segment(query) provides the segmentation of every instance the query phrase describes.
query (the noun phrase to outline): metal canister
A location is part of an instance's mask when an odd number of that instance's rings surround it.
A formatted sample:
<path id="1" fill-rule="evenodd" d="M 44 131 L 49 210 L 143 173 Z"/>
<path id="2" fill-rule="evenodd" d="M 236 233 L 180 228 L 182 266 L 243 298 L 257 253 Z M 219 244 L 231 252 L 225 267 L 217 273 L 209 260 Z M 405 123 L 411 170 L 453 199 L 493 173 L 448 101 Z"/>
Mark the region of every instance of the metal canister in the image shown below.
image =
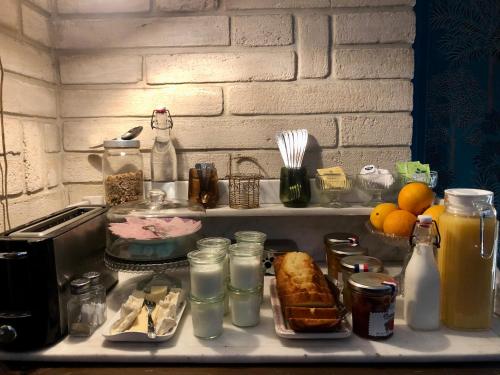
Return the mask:
<path id="1" fill-rule="evenodd" d="M 383 263 L 377 258 L 364 255 L 356 255 L 352 256 L 346 256 L 340 260 L 342 274 L 339 278 L 340 284 L 342 286 L 343 302 L 347 309 L 351 311 L 351 294 L 348 281 L 352 274 L 362 272 L 373 272 L 378 273 L 383 271 Z"/>
<path id="2" fill-rule="evenodd" d="M 351 233 L 337 232 L 326 234 L 324 237 L 325 250 L 328 269 L 328 275 L 338 281 L 341 270 L 340 260 L 346 256 L 357 255 L 367 255 L 367 250 L 359 246 L 359 237 Z"/>
<path id="3" fill-rule="evenodd" d="M 385 274 L 379 273 L 367 272 L 353 274 L 348 281 L 352 294 L 352 310 L 353 332 L 362 337 L 373 339 L 383 339 L 392 336 L 394 328 L 394 321 L 397 287 L 395 279 Z"/>

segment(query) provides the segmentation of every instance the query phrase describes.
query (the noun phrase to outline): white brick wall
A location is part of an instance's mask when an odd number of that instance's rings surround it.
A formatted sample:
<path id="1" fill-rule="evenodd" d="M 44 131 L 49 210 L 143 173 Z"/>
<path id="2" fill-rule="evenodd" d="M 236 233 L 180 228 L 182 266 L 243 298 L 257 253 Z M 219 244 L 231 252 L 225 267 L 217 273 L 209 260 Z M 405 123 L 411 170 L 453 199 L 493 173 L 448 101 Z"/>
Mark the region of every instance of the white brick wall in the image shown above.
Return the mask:
<path id="1" fill-rule="evenodd" d="M 162 11 L 171 12 L 188 12 L 205 11 L 212 10 L 217 8 L 217 0 L 156 0 L 157 9 Z"/>
<path id="2" fill-rule="evenodd" d="M 19 23 L 19 7 L 18 0 L 2 0 L 2 6 L 0 14 L 0 25 L 6 26 L 6 27 L 14 29 L 18 29 Z"/>
<path id="3" fill-rule="evenodd" d="M 362 49 L 340 48 L 334 50 L 333 57 L 333 68 L 335 77 L 339 79 L 358 79 L 381 78 L 401 78 L 412 79 L 414 68 L 413 59 L 413 50 L 410 48 L 364 48 Z"/>
<path id="4" fill-rule="evenodd" d="M 288 51 L 270 53 L 262 52 L 236 53 L 183 54 L 169 55 L 154 55 L 146 57 L 146 81 L 150 84 L 197 82 L 224 82 L 247 81 L 267 81 L 290 80 L 295 77 L 295 53 Z"/>
<path id="5" fill-rule="evenodd" d="M 290 15 L 257 15 L 255 16 L 234 16 L 231 20 L 231 39 L 233 44 L 237 45 L 253 47 L 258 46 L 281 46 L 293 44 L 292 19 Z"/>
<path id="6" fill-rule="evenodd" d="M 98 56 L 77 55 L 73 56 L 62 56 L 59 58 L 61 83 L 66 84 L 87 84 L 110 83 L 132 83 L 139 82 L 142 78 L 142 57 L 130 55 L 112 55 Z"/>
<path id="7" fill-rule="evenodd" d="M 71 201 L 102 192 L 100 162 L 103 150 L 90 148 L 139 124 L 145 128 L 141 137 L 146 178 L 150 176 L 149 155 L 153 134 L 149 126 L 149 116 L 154 108 L 167 106 L 174 117 L 173 138 L 178 151 L 179 177 L 186 180 L 188 168 L 201 161 L 215 161 L 220 177 L 227 175 L 229 155 L 256 157 L 264 176 L 277 179 L 282 162 L 273 136 L 281 129 L 308 128 L 310 136 L 304 163 L 311 174 L 320 166 L 342 165 L 351 173 L 369 163 L 392 169 L 395 161 L 410 159 L 413 61 L 412 44 L 415 34 L 415 18 L 412 10 L 413 0 L 192 0 L 53 0 L 55 14 L 48 28 L 43 27 L 48 16 L 45 0 L 28 0 L 41 7 L 29 5 L 27 0 L 4 0 L 0 23 L 12 29 L 22 26 L 19 40 L 0 34 L 0 49 L 9 49 L 3 58 L 7 69 L 5 103 L 11 132 L 7 136 L 8 154 L 23 178 L 12 178 L 12 189 L 19 194 L 30 191 L 30 199 L 51 201 L 60 206 L 66 199 L 60 188 L 63 181 Z M 59 72 L 54 71 L 49 47 L 52 38 Z M 256 171 L 255 165 L 245 162 L 238 166 L 240 171 Z M 27 195 L 22 195 L 15 207 L 26 207 Z M 23 8 L 23 24 L 17 12 Z M 10 11 L 12 15 L 6 22 L 4 15 Z M 60 84 L 53 83 L 60 76 Z"/>
<path id="8" fill-rule="evenodd" d="M 41 43 L 46 46 L 51 46 L 50 35 L 50 31 L 49 20 L 47 16 L 32 8 L 26 5 L 22 5 L 22 15 L 23 33 L 29 38 Z"/>
<path id="9" fill-rule="evenodd" d="M 398 12 L 360 13 L 343 13 L 334 16 L 333 23 L 334 28 L 333 35 L 334 44 L 349 44 L 372 43 L 395 43 L 399 42 L 406 43 L 413 43 L 415 36 L 415 14 L 411 11 L 400 11 Z"/>
<path id="10" fill-rule="evenodd" d="M 0 15 L 0 56 L 6 71 L 4 90 L 5 127 L 7 160 L 7 175 L 10 217 L 12 226 L 18 225 L 58 210 L 67 204 L 67 199 L 60 188 L 62 181 L 60 164 L 62 160 L 61 139 L 56 119 L 58 115 L 57 104 L 57 74 L 51 49 L 51 25 L 49 21 L 51 0 L 2 0 Z M 0 217 L 0 231 L 7 229 L 1 212 Z M 6 30 L 5 27 L 16 29 L 16 33 Z M 0 163 L 4 169 L 3 156 Z"/>
<path id="11" fill-rule="evenodd" d="M 55 82 L 55 72 L 51 57 L 49 53 L 38 49 L 20 41 L 8 36 L 0 34 L 0 48 L 3 66 L 6 70 L 42 80 L 50 82 Z"/>
<path id="12" fill-rule="evenodd" d="M 78 14 L 93 13 L 119 13 L 142 12 L 147 12 L 150 8 L 150 1 L 148 0 L 92 0 L 57 0 L 57 8 L 59 13 L 74 13 Z"/>
<path id="13" fill-rule="evenodd" d="M 224 16 L 208 16 L 204 17 L 180 17 L 160 18 L 139 18 L 85 19 L 69 19 L 57 21 L 55 25 L 56 37 L 55 43 L 57 48 L 68 48 L 75 49 L 98 48 L 141 47 L 194 46 L 223 46 L 229 44 L 229 19 Z"/>

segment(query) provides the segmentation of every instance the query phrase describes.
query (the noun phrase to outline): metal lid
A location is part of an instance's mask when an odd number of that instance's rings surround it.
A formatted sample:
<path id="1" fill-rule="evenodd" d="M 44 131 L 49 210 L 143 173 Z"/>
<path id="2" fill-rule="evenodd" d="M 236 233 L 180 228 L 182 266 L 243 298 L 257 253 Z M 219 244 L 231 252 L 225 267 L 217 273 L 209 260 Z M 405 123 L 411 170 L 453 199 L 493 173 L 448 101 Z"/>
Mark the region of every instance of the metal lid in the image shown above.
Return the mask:
<path id="1" fill-rule="evenodd" d="M 332 249 L 346 246 L 350 247 L 354 247 L 359 246 L 359 238 L 356 234 L 344 232 L 335 232 L 324 235 L 324 241 L 325 245 Z"/>
<path id="2" fill-rule="evenodd" d="M 90 285 L 90 280 L 86 278 L 78 278 L 71 281 L 70 286 L 71 294 L 77 294 L 75 295 L 83 294 L 89 291 Z"/>
<path id="3" fill-rule="evenodd" d="M 86 278 L 90 280 L 90 284 L 93 285 L 98 285 L 100 281 L 100 273 L 95 271 L 90 271 L 92 272 L 87 272 L 82 275 L 83 278 Z"/>
<path id="4" fill-rule="evenodd" d="M 397 285 L 395 279 L 388 275 L 380 273 L 370 272 L 363 272 L 361 273 L 355 273 L 351 275 L 348 281 L 350 288 L 363 293 L 367 293 L 373 295 L 386 295 L 395 294 Z"/>
<path id="5" fill-rule="evenodd" d="M 342 267 L 350 272 L 355 272 L 356 265 L 360 265 L 363 264 L 368 266 L 368 272 L 381 272 L 383 269 L 383 263 L 377 258 L 364 255 L 355 255 L 353 256 L 347 256 L 341 259 L 340 263 Z"/>
<path id="6" fill-rule="evenodd" d="M 115 139 L 111 140 L 105 140 L 103 143 L 104 148 L 139 148 L 140 146 L 140 141 L 136 139 L 128 140 L 119 139 L 113 140 Z"/>

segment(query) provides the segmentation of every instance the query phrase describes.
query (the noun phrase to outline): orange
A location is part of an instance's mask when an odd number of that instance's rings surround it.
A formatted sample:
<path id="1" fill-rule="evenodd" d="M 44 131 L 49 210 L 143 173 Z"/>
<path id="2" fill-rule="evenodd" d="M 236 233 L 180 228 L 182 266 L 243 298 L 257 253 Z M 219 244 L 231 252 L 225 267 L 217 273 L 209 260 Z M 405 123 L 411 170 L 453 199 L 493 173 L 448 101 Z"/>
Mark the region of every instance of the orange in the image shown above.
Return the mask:
<path id="1" fill-rule="evenodd" d="M 413 227 L 418 217 L 407 211 L 398 209 L 388 214 L 384 221 L 383 225 L 383 229 L 384 233 L 389 234 L 400 236 L 410 236 L 412 233 Z"/>
<path id="2" fill-rule="evenodd" d="M 439 217 L 445 210 L 445 206 L 443 205 L 434 205 L 430 207 L 422 214 L 432 216 L 433 220 L 439 223 Z"/>
<path id="3" fill-rule="evenodd" d="M 434 198 L 434 194 L 430 188 L 424 183 L 420 182 L 413 182 L 404 186 L 400 191 L 398 197 L 398 204 L 399 208 L 410 212 L 415 215 L 419 215 L 423 213 L 433 202 Z"/>
<path id="4" fill-rule="evenodd" d="M 370 221 L 374 228 L 378 230 L 383 230 L 383 223 L 388 214 L 393 211 L 397 210 L 397 206 L 393 203 L 382 203 L 374 207 L 370 215 Z"/>

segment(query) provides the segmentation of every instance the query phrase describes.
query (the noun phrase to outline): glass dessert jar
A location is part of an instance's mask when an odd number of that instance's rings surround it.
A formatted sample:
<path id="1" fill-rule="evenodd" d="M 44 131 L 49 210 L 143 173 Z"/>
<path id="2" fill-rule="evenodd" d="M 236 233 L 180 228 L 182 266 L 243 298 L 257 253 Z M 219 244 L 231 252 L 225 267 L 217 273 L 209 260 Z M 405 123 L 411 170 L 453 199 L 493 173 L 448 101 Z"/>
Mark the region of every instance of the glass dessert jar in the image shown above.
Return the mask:
<path id="1" fill-rule="evenodd" d="M 350 277 L 348 282 L 351 290 L 352 302 L 352 312 L 353 332 L 362 337 L 373 339 L 383 339 L 392 336 L 394 328 L 394 321 L 396 297 L 397 292 L 395 279 L 385 274 L 369 272 L 355 273 Z"/>
<path id="2" fill-rule="evenodd" d="M 156 264 L 181 260 L 185 260 L 188 252 L 196 248 L 196 241 L 201 238 L 202 225 L 205 218 L 205 208 L 199 204 L 183 200 L 167 199 L 165 193 L 161 190 L 150 190 L 147 199 L 136 202 L 132 202 L 109 208 L 107 215 L 108 226 L 107 235 L 106 261 L 113 261 L 130 264 Z"/>
<path id="3" fill-rule="evenodd" d="M 439 218 L 439 228 L 441 236 L 441 244 L 438 254 L 438 265 L 441 282 L 441 321 L 450 328 L 475 330 L 489 329 L 492 322 L 495 276 L 495 265 L 494 261 L 498 237 L 498 224 L 496 218 L 496 212 L 493 205 L 493 192 L 484 190 L 472 189 L 446 189 L 445 194 L 445 211 Z"/>
<path id="4" fill-rule="evenodd" d="M 378 259 L 374 257 L 370 257 L 365 255 L 354 255 L 345 257 L 341 261 L 342 274 L 341 281 L 342 287 L 343 302 L 346 308 L 350 311 L 351 309 L 351 292 L 348 281 L 351 275 L 355 273 L 362 272 L 373 272 L 378 273 L 383 271 L 383 266 L 382 262 Z"/>
<path id="5" fill-rule="evenodd" d="M 230 284 L 233 288 L 241 290 L 252 290 L 262 286 L 264 273 L 261 265 L 263 252 L 263 247 L 261 244 L 253 243 L 238 243 L 230 245 L 229 249 L 230 261 Z"/>
<path id="6" fill-rule="evenodd" d="M 218 297 L 225 294 L 225 286 L 224 263 L 226 256 L 225 251 L 221 250 L 208 251 L 206 250 L 197 250 L 187 254 L 190 265 L 191 294 L 194 298 L 202 300 Z"/>
<path id="7" fill-rule="evenodd" d="M 259 287 L 253 290 L 244 291 L 236 289 L 230 286 L 229 289 L 229 295 L 232 324 L 241 327 L 248 327 L 257 325 L 260 321 L 260 309 L 262 297 L 262 287 Z"/>
<path id="8" fill-rule="evenodd" d="M 105 149 L 102 161 L 102 167 L 106 204 L 113 206 L 132 201 L 137 201 L 143 198 L 143 182 L 144 184 L 143 163 L 142 156 L 140 152 L 140 142 L 137 140 L 106 140 L 103 144 Z"/>
<path id="9" fill-rule="evenodd" d="M 337 281 L 340 288 L 339 277 L 341 270 L 340 260 L 346 256 L 355 255 L 366 255 L 367 250 L 359 246 L 359 237 L 352 233 L 345 233 L 340 232 L 336 233 L 330 233 L 325 235 L 324 238 L 325 250 L 327 263 L 328 275 Z"/>
<path id="10" fill-rule="evenodd" d="M 224 303 L 223 300 L 224 296 L 222 295 L 218 297 L 206 300 L 200 300 L 190 295 L 190 302 L 194 336 L 205 339 L 212 339 L 221 335 L 223 331 Z"/>

